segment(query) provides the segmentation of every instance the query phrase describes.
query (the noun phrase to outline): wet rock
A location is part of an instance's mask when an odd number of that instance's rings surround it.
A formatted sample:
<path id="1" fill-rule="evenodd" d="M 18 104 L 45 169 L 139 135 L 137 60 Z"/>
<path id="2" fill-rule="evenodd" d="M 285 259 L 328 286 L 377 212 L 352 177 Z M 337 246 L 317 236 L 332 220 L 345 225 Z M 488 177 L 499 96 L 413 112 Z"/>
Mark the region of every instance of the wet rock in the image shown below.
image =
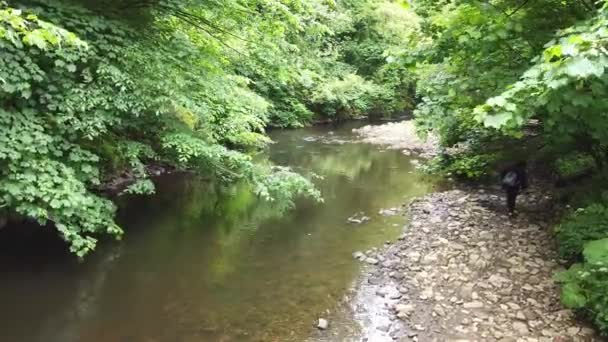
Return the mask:
<path id="1" fill-rule="evenodd" d="M 398 208 L 391 208 L 389 209 L 383 209 L 379 211 L 379 214 L 383 216 L 393 216 L 398 214 L 399 213 Z"/>
<path id="2" fill-rule="evenodd" d="M 366 222 L 370 220 L 371 218 L 367 216 L 362 212 L 361 213 L 357 213 L 353 215 L 347 219 L 347 222 L 353 224 L 361 224 Z"/>
<path id="3" fill-rule="evenodd" d="M 323 318 L 320 318 L 318 319 L 317 328 L 321 330 L 325 330 L 327 329 L 329 324 L 327 320 Z"/>
<path id="4" fill-rule="evenodd" d="M 364 258 L 365 258 L 365 254 L 364 253 L 360 251 L 357 251 L 352 254 L 352 255 L 354 259 L 360 260 Z"/>
<path id="5" fill-rule="evenodd" d="M 379 260 L 371 257 L 366 257 L 364 261 L 368 264 L 373 265 L 375 265 L 379 263 Z"/>

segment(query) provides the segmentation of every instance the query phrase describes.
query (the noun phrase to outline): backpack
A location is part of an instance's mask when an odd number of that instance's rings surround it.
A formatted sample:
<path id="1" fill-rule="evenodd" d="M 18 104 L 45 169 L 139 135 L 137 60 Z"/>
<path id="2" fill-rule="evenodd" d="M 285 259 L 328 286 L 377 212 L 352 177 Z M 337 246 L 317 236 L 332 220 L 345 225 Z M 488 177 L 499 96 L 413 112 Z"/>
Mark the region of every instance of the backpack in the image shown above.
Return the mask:
<path id="1" fill-rule="evenodd" d="M 502 185 L 505 187 L 517 187 L 520 185 L 519 182 L 519 178 L 517 172 L 513 171 L 508 171 L 505 175 L 502 180 Z"/>

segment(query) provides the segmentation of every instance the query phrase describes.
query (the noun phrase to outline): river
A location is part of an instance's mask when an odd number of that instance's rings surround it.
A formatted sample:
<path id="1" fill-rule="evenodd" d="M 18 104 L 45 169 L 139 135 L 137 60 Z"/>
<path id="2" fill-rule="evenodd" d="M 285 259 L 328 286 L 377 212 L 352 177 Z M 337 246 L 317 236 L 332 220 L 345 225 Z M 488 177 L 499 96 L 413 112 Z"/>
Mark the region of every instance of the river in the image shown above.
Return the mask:
<path id="1" fill-rule="evenodd" d="M 310 337 L 316 319 L 336 309 L 340 300 L 354 284 L 363 267 L 350 256 L 355 251 L 381 245 L 401 234 L 404 217 L 379 215 L 379 210 L 399 206 L 410 198 L 430 191 L 431 185 L 414 169 L 413 158 L 373 145 L 354 143 L 350 124 L 340 127 L 323 127 L 271 132 L 275 143 L 270 146 L 266 156 L 277 164 L 292 166 L 295 170 L 306 173 L 313 172 L 320 176 L 315 182 L 323 193 L 325 202 L 320 204 L 305 200 L 298 201 L 296 209 L 283 212 L 259 200 L 242 186 L 221 188 L 190 176 L 175 174 L 157 178 L 157 194 L 149 197 L 129 197 L 120 199 L 119 221 L 127 232 L 122 241 L 102 241 L 95 252 L 80 263 L 68 254 L 52 232 L 37 229 L 16 234 L 7 228 L 0 233 L 0 341 L 89 342 L 130 341 L 303 341 Z M 364 224 L 347 223 L 347 219 L 359 211 L 372 218 Z"/>

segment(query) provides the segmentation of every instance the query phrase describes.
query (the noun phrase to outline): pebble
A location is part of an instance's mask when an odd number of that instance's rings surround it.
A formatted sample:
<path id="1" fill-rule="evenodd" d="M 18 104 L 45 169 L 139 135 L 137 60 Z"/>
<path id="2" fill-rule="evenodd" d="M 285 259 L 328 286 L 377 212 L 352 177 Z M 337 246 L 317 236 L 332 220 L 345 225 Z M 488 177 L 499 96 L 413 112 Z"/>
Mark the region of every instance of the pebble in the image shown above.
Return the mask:
<path id="1" fill-rule="evenodd" d="M 318 320 L 317 328 L 321 330 L 326 330 L 328 327 L 328 321 L 326 319 L 320 318 Z"/>
<path id="2" fill-rule="evenodd" d="M 402 294 L 398 292 L 394 292 L 389 295 L 389 299 L 396 300 L 396 299 L 400 299 L 402 296 Z"/>
<path id="3" fill-rule="evenodd" d="M 482 302 L 478 301 L 474 301 L 472 302 L 468 302 L 463 304 L 463 307 L 466 309 L 476 309 L 483 308 L 484 306 L 484 304 Z"/>
<path id="4" fill-rule="evenodd" d="M 520 322 L 513 322 L 512 326 L 514 331 L 523 336 L 527 335 L 529 332 L 527 324 Z"/>
<path id="5" fill-rule="evenodd" d="M 379 263 L 379 260 L 371 257 L 367 257 L 364 261 L 368 264 L 373 265 L 375 265 Z"/>
<path id="6" fill-rule="evenodd" d="M 394 306 L 395 310 L 396 311 L 400 314 L 408 315 L 412 313 L 414 310 L 415 309 L 413 305 L 411 304 L 398 304 Z"/>

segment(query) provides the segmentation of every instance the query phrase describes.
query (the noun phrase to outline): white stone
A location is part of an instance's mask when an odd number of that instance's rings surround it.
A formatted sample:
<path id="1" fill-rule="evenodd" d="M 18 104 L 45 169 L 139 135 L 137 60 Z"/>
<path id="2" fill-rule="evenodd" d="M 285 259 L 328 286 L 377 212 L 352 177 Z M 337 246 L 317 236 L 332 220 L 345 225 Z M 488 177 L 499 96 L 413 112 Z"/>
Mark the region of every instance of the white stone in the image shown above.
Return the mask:
<path id="1" fill-rule="evenodd" d="M 527 324 L 526 324 L 522 322 L 514 322 L 512 325 L 513 328 L 518 334 L 523 335 L 527 335 L 529 332 Z"/>
<path id="2" fill-rule="evenodd" d="M 463 307 L 466 309 L 476 309 L 483 308 L 484 304 L 482 302 L 478 301 L 474 301 L 472 302 L 468 302 L 463 304 Z"/>
<path id="3" fill-rule="evenodd" d="M 378 264 L 379 260 L 374 258 L 369 257 L 365 259 L 365 262 L 371 265 L 375 265 Z"/>

